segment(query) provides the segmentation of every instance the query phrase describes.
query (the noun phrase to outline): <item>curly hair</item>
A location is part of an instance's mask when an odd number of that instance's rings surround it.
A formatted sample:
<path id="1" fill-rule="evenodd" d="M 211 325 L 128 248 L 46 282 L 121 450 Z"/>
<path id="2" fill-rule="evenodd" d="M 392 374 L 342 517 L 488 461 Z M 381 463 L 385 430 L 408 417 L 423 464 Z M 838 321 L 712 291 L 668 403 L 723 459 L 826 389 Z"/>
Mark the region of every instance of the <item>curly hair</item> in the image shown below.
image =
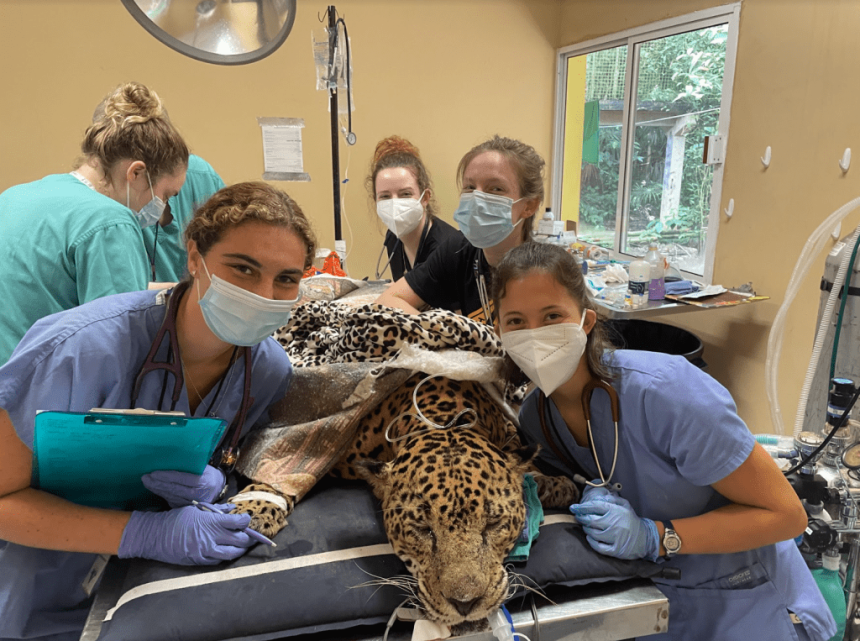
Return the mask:
<path id="1" fill-rule="evenodd" d="M 429 217 L 435 218 L 437 209 L 431 178 L 420 156 L 419 150 L 409 141 L 399 136 L 394 135 L 386 138 L 377 143 L 371 163 L 369 173 L 365 181 L 365 185 L 371 202 L 376 203 L 376 177 L 381 170 L 392 168 L 406 168 L 413 174 L 421 192 L 429 189 L 430 197 L 424 209 Z"/>
<path id="2" fill-rule="evenodd" d="M 496 135 L 490 139 L 474 147 L 463 156 L 457 168 L 457 185 L 461 190 L 466 169 L 475 158 L 485 152 L 494 151 L 503 155 L 510 163 L 518 178 L 518 185 L 521 198 L 530 199 L 538 198 L 540 203 L 544 198 L 544 176 L 545 162 L 532 146 L 517 140 Z M 524 220 L 522 228 L 522 239 L 525 243 L 530 240 L 535 217 L 534 215 Z"/>
<path id="3" fill-rule="evenodd" d="M 78 161 L 78 166 L 91 159 L 97 159 L 105 173 L 106 180 L 110 181 L 110 170 L 117 162 L 127 159 L 143 161 L 153 182 L 163 175 L 171 175 L 181 166 L 188 166 L 189 149 L 182 137 L 170 121 L 158 94 L 142 84 L 131 82 L 117 87 L 97 108 L 93 122 L 86 132 L 80 147 L 84 157 Z"/>
<path id="4" fill-rule="evenodd" d="M 562 247 L 541 243 L 529 242 L 520 245 L 508 252 L 497 266 L 492 285 L 492 294 L 496 310 L 500 310 L 500 302 L 506 296 L 506 284 L 512 280 L 522 278 L 535 271 L 543 272 L 550 275 L 563 287 L 582 310 L 590 309 L 596 313 L 597 321 L 588 336 L 585 352 L 588 367 L 592 375 L 602 380 L 611 381 L 614 376 L 603 355 L 612 351 L 614 347 L 610 340 L 605 319 L 590 295 L 580 266 L 571 255 Z"/>
<path id="5" fill-rule="evenodd" d="M 299 205 L 286 193 L 262 182 L 244 182 L 222 188 L 200 206 L 187 226 L 184 234 L 186 242 L 192 239 L 196 244 L 198 251 L 205 256 L 214 244 L 219 242 L 226 231 L 249 221 L 258 221 L 285 228 L 295 233 L 302 242 L 306 250 L 304 269 L 310 267 L 314 257 L 317 241 L 309 222 Z"/>

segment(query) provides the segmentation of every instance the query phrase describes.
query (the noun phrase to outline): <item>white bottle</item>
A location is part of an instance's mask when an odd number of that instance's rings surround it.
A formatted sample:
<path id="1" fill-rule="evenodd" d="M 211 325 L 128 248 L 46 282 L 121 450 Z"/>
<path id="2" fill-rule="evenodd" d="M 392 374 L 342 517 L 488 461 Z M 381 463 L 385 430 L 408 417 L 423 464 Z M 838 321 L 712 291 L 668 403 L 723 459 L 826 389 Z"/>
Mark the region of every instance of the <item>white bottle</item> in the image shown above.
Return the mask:
<path id="1" fill-rule="evenodd" d="M 648 296 L 649 300 L 661 300 L 665 298 L 665 282 L 664 278 L 665 272 L 665 260 L 663 256 L 659 251 L 656 243 L 650 243 L 649 249 L 644 258 L 651 266 L 650 281 L 648 291 Z"/>
<path id="2" fill-rule="evenodd" d="M 542 219 L 539 220 L 538 225 L 537 233 L 546 236 L 553 236 L 555 227 L 554 224 L 554 216 L 551 210 L 551 208 L 547 207 L 543 215 Z"/>
<path id="3" fill-rule="evenodd" d="M 651 266 L 648 262 L 642 259 L 636 259 L 630 263 L 628 270 L 629 279 L 628 282 L 628 295 L 631 307 L 636 308 L 646 306 L 649 299 L 649 289 Z"/>

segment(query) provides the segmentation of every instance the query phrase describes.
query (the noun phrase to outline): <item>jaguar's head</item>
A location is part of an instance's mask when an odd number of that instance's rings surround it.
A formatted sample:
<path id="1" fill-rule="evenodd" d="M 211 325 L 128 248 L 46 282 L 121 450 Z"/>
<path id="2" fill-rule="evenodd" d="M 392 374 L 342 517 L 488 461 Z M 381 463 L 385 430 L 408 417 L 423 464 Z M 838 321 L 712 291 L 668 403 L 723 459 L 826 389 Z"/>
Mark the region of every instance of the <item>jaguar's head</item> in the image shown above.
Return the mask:
<path id="1" fill-rule="evenodd" d="M 416 580 L 415 594 L 430 620 L 449 625 L 483 620 L 509 597 L 510 584 L 504 561 L 524 527 L 525 509 L 522 492 L 523 475 L 536 451 L 528 448 L 515 454 L 504 453 L 470 429 L 432 430 L 408 439 L 390 463 L 365 463 L 362 473 L 382 502 L 385 528 L 393 548 Z"/>

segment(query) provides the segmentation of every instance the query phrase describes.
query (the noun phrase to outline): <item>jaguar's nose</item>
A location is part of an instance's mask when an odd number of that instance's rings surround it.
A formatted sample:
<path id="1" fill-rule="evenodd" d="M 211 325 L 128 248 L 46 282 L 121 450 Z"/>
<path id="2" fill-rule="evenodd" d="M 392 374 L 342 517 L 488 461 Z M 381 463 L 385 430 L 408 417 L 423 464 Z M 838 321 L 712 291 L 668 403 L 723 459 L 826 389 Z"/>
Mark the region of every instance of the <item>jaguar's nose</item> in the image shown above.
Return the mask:
<path id="1" fill-rule="evenodd" d="M 465 616 L 469 614 L 473 609 L 476 604 L 479 600 L 479 598 L 469 600 L 465 601 L 454 599 L 448 599 L 460 615 Z"/>

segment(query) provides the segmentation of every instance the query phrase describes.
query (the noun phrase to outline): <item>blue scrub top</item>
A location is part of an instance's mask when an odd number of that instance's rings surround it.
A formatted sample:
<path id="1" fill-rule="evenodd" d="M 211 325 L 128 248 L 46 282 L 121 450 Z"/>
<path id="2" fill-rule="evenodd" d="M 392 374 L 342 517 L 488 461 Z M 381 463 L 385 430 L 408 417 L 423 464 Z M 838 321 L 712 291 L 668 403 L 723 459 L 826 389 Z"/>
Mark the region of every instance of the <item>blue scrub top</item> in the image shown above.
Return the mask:
<path id="1" fill-rule="evenodd" d="M 641 351 L 617 350 L 609 359 L 617 378 L 611 382 L 619 397 L 620 420 L 617 464 L 611 483 L 621 483 L 620 495 L 629 500 L 637 515 L 657 521 L 687 518 L 708 512 L 729 503 L 709 485 L 726 477 L 750 457 L 755 439 L 739 416 L 731 396 L 723 386 L 682 357 Z M 791 622 L 789 609 L 801 618 L 808 638 L 825 641 L 836 633 L 835 622 L 793 540 L 734 554 L 679 555 L 665 563 L 682 571 L 680 581 L 654 580 L 670 601 L 669 632 L 648 639 L 706 640 L 748 639 L 782 641 L 805 637 Z M 616 441 L 608 394 L 599 389 L 594 392 L 590 405 L 593 440 L 604 475 L 609 473 Z M 590 448 L 578 446 L 553 401 L 547 398 L 545 424 L 562 451 L 582 467 L 589 479 L 599 477 Z M 568 475 L 575 473 L 557 458 L 542 434 L 535 391 L 526 398 L 520 413 L 520 432 L 526 443 L 541 444 L 540 459 Z"/>
<path id="2" fill-rule="evenodd" d="M 95 408 L 129 408 L 132 386 L 165 315 L 164 292 L 144 291 L 103 298 L 79 307 L 43 318 L 24 336 L 7 364 L 0 368 L 0 407 L 7 411 L 21 441 L 32 449 L 35 411 L 40 410 L 85 411 Z M 60 633 L 56 640 L 79 639 L 90 604 L 80 586 L 97 555 L 44 550 L 8 543 L 0 549 L 0 640 L 41 638 Z M 244 432 L 268 420 L 268 406 L 284 397 L 293 371 L 284 349 L 270 337 L 252 348 L 252 406 L 248 413 Z M 224 386 L 211 408 L 218 386 L 200 403 L 194 416 L 219 416 L 229 422 L 238 410 L 243 396 L 244 363 L 241 357 L 225 375 Z M 146 376 L 136 406 L 157 410 L 164 376 L 161 371 Z M 176 409 L 190 416 L 187 392 L 184 388 Z M 155 359 L 165 360 L 169 341 L 165 341 Z M 168 375 L 166 403 L 170 403 L 173 378 Z"/>
<path id="3" fill-rule="evenodd" d="M 38 181 L 15 186 L 0 194 L 0 296 L 5 310 L 0 316 L 0 365 L 6 362 L 18 342 L 36 320 L 107 295 L 146 289 L 148 280 L 148 261 L 143 242 L 142 230 L 130 209 L 106 196 L 95 191 L 70 174 L 49 175 Z"/>
<path id="4" fill-rule="evenodd" d="M 208 200 L 210 196 L 225 186 L 224 182 L 210 164 L 198 156 L 191 154 L 189 159 L 185 182 L 177 195 L 169 199 L 170 208 L 173 219 L 170 224 L 163 226 L 153 225 L 142 230 L 147 254 L 151 260 L 153 256 L 153 247 L 155 244 L 155 280 L 159 282 L 178 282 L 185 274 L 187 267 L 187 255 L 183 235 L 186 227 L 198 207 Z M 158 226 L 157 245 L 156 243 L 156 230 Z"/>

